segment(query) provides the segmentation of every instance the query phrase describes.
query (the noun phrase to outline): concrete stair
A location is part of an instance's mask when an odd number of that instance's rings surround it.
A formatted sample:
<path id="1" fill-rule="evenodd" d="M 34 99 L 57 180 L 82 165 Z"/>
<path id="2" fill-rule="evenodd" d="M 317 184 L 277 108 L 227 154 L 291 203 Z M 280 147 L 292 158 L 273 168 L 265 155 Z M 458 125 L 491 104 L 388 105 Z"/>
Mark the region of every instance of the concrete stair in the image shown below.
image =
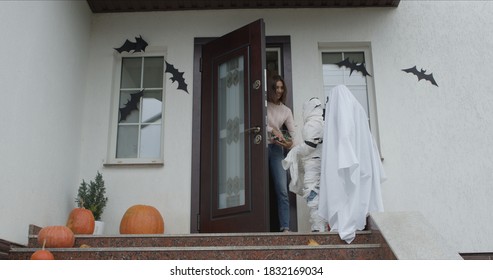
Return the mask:
<path id="1" fill-rule="evenodd" d="M 355 240 L 351 244 L 347 244 L 335 233 L 244 233 L 210 234 L 193 234 L 173 235 L 169 234 L 155 235 L 76 235 L 76 241 L 73 248 L 49 248 L 57 260 L 161 260 L 165 259 L 182 260 L 239 260 L 258 260 L 262 259 L 279 260 L 307 260 L 311 259 L 322 260 L 376 260 L 397 259 L 378 230 L 366 230 L 357 233 Z M 9 255 L 10 260 L 28 260 L 32 253 L 40 248 L 37 242 L 37 234 L 41 228 L 31 225 L 29 231 L 29 238 L 28 245 L 23 248 L 12 248 Z M 313 240 L 319 245 L 307 245 Z"/>

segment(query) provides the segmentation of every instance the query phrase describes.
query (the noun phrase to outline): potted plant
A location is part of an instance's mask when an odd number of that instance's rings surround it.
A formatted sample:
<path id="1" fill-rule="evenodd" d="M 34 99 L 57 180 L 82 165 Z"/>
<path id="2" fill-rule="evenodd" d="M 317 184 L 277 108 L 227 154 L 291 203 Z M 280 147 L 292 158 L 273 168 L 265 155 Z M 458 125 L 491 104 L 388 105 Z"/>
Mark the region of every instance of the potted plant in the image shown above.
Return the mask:
<path id="1" fill-rule="evenodd" d="M 93 214 L 96 222 L 95 227 L 94 234 L 102 234 L 104 224 L 101 220 L 101 216 L 105 207 L 107 203 L 108 199 L 105 195 L 106 190 L 102 174 L 98 171 L 94 181 L 87 183 L 83 180 L 78 190 L 78 194 L 75 201 L 78 207 L 83 208 L 89 209 Z"/>

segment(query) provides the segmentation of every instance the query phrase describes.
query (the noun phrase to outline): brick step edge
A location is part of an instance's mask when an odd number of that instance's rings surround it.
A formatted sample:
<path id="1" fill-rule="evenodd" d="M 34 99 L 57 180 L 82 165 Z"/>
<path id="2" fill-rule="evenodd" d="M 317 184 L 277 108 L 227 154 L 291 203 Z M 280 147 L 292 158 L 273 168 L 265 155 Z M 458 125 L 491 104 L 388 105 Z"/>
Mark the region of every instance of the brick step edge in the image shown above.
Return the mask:
<path id="1" fill-rule="evenodd" d="M 349 244 L 345 245 L 325 245 L 311 246 L 305 245 L 301 246 L 297 245 L 291 246 L 229 246 L 207 247 L 128 247 L 115 248 L 113 247 L 93 248 L 57 248 L 49 249 L 53 254 L 57 260 L 260 260 L 264 259 L 279 260 L 390 260 L 395 258 L 385 247 L 379 244 Z M 10 260 L 28 260 L 35 248 L 18 248 L 10 254 Z"/>
<path id="2" fill-rule="evenodd" d="M 193 247 L 206 246 L 281 246 L 306 245 L 312 239 L 322 245 L 328 245 L 347 244 L 339 237 L 338 233 L 329 232 L 323 233 L 248 233 L 240 234 L 236 233 L 220 234 L 131 234 L 109 235 L 75 235 L 75 247 L 85 244 L 95 247 L 184 247 L 188 246 Z M 382 238 L 377 234 L 372 233 L 372 231 L 362 231 L 357 233 L 353 244 L 360 244 L 383 243 Z M 28 247 L 36 248 L 40 247 L 37 241 L 37 235 L 29 235 L 29 240 Z M 201 244 L 200 240 L 205 242 Z"/>
<path id="3" fill-rule="evenodd" d="M 280 246 L 216 246 L 184 247 L 100 247 L 78 248 L 45 248 L 52 252 L 128 252 L 157 251 L 221 251 L 242 250 L 246 251 L 261 250 L 316 250 L 325 249 L 329 250 L 346 249 L 360 249 L 379 248 L 383 248 L 383 246 L 379 244 L 348 244 L 344 245 L 302 245 Z M 38 248 L 12 248 L 10 252 L 13 253 L 19 252 L 17 253 L 33 252 L 40 249 Z"/>

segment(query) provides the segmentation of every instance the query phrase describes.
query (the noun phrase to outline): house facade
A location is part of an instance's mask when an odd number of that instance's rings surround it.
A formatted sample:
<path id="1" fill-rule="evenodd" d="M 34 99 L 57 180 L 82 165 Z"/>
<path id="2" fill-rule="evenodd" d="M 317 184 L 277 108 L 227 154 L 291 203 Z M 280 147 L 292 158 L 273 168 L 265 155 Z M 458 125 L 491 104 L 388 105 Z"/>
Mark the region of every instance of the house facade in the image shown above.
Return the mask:
<path id="1" fill-rule="evenodd" d="M 93 179 L 99 170 L 103 175 L 109 200 L 102 217 L 106 234 L 118 234 L 121 217 L 131 205 L 142 204 L 155 206 L 165 219 L 165 233 L 184 234 L 200 231 L 199 219 L 200 175 L 202 144 L 203 103 L 200 56 L 202 47 L 213 40 L 258 20 L 263 22 L 266 44 L 266 67 L 289 80 L 289 99 L 298 129 L 302 127 L 302 104 L 307 99 L 317 97 L 323 100 L 328 89 L 339 82 L 348 84 L 367 109 L 372 132 L 377 141 L 388 180 L 381 185 L 385 211 L 419 211 L 440 232 L 448 243 L 460 253 L 493 251 L 493 226 L 489 222 L 493 208 L 493 147 L 490 142 L 493 131 L 493 68 L 488 65 L 492 59 L 493 37 L 488 34 L 493 27 L 493 3 L 486 1 L 401 1 L 396 7 L 245 9 L 225 9 L 108 13 L 93 13 L 86 1 L 5 1 L 0 4 L 0 14 L 4 23 L 0 28 L 0 33 L 6 42 L 0 55 L 0 81 L 2 97 L 0 151 L 1 170 L 0 205 L 0 239 L 26 244 L 29 223 L 41 226 L 65 224 L 81 181 Z M 151 98 L 138 110 L 142 115 L 130 112 L 126 120 L 120 115 L 133 94 L 148 88 Z M 297 231 L 309 231 L 308 214 L 304 201 L 297 197 L 296 214 Z M 144 52 L 119 52 L 115 50 L 127 40 L 135 42 L 140 35 L 148 44 Z M 364 65 L 370 75 L 366 76 L 335 65 L 348 57 Z M 426 74 L 432 73 L 437 85 L 414 74 L 401 71 L 414 66 Z M 143 120 L 144 111 L 159 118 L 147 122 Z M 132 118 L 137 118 L 138 132 L 132 132 Z M 152 142 L 126 140 L 136 135 Z M 186 90 L 175 77 L 182 72 Z M 167 64 L 173 65 L 179 74 L 169 72 Z M 164 75 L 153 75 L 166 67 Z M 153 128 L 146 134 L 143 126 Z"/>

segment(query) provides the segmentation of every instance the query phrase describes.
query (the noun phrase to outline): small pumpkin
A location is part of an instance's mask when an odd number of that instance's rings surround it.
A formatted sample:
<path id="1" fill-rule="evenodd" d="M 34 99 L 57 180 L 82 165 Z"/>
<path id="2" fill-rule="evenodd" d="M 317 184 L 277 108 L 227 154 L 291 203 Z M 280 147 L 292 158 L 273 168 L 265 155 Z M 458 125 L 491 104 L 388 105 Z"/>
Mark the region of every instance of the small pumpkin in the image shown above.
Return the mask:
<path id="1" fill-rule="evenodd" d="M 43 243 L 42 249 L 36 251 L 32 254 L 30 259 L 33 260 L 53 260 L 55 259 L 53 254 L 50 251 L 46 250 L 45 249 L 46 239 Z"/>
<path id="2" fill-rule="evenodd" d="M 75 236 L 73 232 L 68 227 L 64 226 L 48 226 L 41 229 L 38 234 L 38 244 L 42 245 L 45 241 L 46 248 L 66 248 L 73 247 L 75 242 Z"/>
<path id="3" fill-rule="evenodd" d="M 120 234 L 163 234 L 165 229 L 164 224 L 164 220 L 160 213 L 157 209 L 152 206 L 146 205 L 135 205 L 127 209 L 127 210 L 122 218 L 120 225 Z"/>
<path id="4" fill-rule="evenodd" d="M 74 234 L 93 234 L 95 225 L 95 221 L 93 213 L 89 210 L 84 208 L 74 208 L 70 213 L 67 221 L 66 226 L 71 229 Z"/>

